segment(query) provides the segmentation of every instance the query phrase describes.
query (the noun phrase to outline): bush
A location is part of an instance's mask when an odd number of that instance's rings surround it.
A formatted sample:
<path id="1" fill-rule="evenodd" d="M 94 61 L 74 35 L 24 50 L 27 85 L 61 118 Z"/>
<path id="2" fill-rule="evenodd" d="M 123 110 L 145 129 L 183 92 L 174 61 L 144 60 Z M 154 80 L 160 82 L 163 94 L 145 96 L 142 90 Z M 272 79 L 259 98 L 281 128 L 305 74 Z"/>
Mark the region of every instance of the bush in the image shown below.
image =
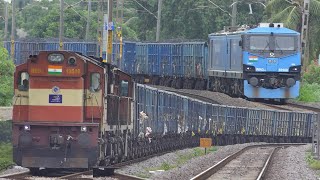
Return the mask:
<path id="1" fill-rule="evenodd" d="M 303 83 L 303 84 L 300 89 L 300 95 L 298 99 L 299 101 L 310 102 L 319 102 L 320 100 L 320 84 L 314 83 L 313 84 Z"/>
<path id="2" fill-rule="evenodd" d="M 13 62 L 14 61 L 10 60 L 8 53 L 6 49 L 2 47 L 0 47 L 0 84 L 1 82 L 0 91 L 0 106 L 10 106 L 12 102 L 13 92 L 13 76 L 15 67 Z"/>
<path id="3" fill-rule="evenodd" d="M 11 142 L 12 138 L 12 121 L 0 121 L 0 143 L 7 143 Z"/>
<path id="4" fill-rule="evenodd" d="M 318 66 L 312 65 L 311 64 L 308 68 L 307 72 L 304 73 L 303 78 L 303 82 L 306 83 L 311 84 L 315 83 L 320 84 L 320 67 Z"/>
<path id="5" fill-rule="evenodd" d="M 4 169 L 6 169 L 14 164 L 13 162 L 12 155 L 12 145 L 9 143 L 1 143 L 0 146 L 0 171 Z"/>

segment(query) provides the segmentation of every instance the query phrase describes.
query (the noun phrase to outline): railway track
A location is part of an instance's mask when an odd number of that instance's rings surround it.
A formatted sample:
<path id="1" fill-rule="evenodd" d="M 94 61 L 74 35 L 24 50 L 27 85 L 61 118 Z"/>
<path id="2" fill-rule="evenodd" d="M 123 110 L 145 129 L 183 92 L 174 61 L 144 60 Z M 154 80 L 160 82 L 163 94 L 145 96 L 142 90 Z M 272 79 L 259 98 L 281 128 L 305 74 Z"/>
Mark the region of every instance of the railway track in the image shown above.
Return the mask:
<path id="1" fill-rule="evenodd" d="M 41 177 L 57 179 L 73 180 L 77 179 L 78 180 L 92 180 L 93 178 L 93 171 L 91 170 L 88 171 L 85 171 L 73 173 L 65 175 L 57 175 L 60 173 L 55 174 L 49 173 L 48 175 L 44 176 L 33 176 L 29 171 L 25 172 L 17 173 L 9 175 L 0 176 L 1 179 L 11 179 L 28 180 L 36 178 L 43 178 Z M 116 172 L 106 177 L 111 178 L 119 180 L 143 180 L 143 179 L 138 177 L 120 173 L 116 173 Z"/>
<path id="2" fill-rule="evenodd" d="M 314 107 L 303 105 L 291 103 L 287 103 L 287 105 L 291 107 L 303 109 L 311 111 L 318 113 L 320 113 L 320 108 Z"/>
<path id="3" fill-rule="evenodd" d="M 216 179 L 235 179 L 258 180 L 263 179 L 268 170 L 268 167 L 272 164 L 272 160 L 274 155 L 279 148 L 300 145 L 305 145 L 303 144 L 265 144 L 261 145 L 257 145 L 249 146 L 225 158 L 213 166 L 202 172 L 191 179 L 192 180 L 202 180 L 209 179 L 207 180 Z"/>

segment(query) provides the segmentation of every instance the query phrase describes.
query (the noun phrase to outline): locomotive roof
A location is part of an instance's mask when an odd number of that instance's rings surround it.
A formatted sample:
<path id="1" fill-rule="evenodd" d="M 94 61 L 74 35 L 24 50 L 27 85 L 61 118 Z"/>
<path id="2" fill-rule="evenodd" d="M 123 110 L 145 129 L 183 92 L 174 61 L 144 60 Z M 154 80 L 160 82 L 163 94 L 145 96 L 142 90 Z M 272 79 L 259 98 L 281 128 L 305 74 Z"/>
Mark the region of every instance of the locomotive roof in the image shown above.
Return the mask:
<path id="1" fill-rule="evenodd" d="M 286 28 L 282 27 L 281 28 L 275 27 L 256 27 L 258 28 L 251 29 L 244 32 L 244 34 L 254 34 L 265 33 L 269 33 L 273 32 L 275 34 L 295 34 L 299 35 L 300 33 L 296 31 Z"/>
<path id="2" fill-rule="evenodd" d="M 232 32 L 221 32 L 209 34 L 209 36 L 218 36 L 231 35 L 248 34 L 268 34 L 272 32 L 272 33 L 277 34 L 295 34 L 299 35 L 300 33 L 296 31 L 287 28 L 281 27 L 282 28 L 274 27 L 255 27 L 257 28 L 249 29 L 240 29 L 236 31 Z"/>

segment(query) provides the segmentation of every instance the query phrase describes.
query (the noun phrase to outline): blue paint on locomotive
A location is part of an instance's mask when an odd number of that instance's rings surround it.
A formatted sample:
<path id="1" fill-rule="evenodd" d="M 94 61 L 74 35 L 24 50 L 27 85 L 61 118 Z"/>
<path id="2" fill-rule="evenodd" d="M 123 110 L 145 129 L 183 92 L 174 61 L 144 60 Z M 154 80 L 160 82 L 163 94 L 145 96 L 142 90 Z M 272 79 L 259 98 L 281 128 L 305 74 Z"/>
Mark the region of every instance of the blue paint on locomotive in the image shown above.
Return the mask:
<path id="1" fill-rule="evenodd" d="M 272 89 L 268 89 L 261 87 L 253 87 L 253 86 L 249 84 L 247 80 L 244 80 L 244 95 L 249 98 L 258 98 L 269 99 L 294 98 L 298 97 L 299 95 L 300 81 L 296 81 L 296 83 L 293 87 L 289 88 L 282 88 Z"/>
<path id="2" fill-rule="evenodd" d="M 301 64 L 301 53 L 299 52 L 289 55 L 283 57 L 275 58 L 269 58 L 263 57 L 258 54 L 249 53 L 244 51 L 243 54 L 243 64 L 247 65 L 254 66 L 256 70 L 256 72 L 289 72 L 289 67 L 300 66 Z M 250 62 L 249 57 L 257 57 L 257 61 L 251 61 Z"/>

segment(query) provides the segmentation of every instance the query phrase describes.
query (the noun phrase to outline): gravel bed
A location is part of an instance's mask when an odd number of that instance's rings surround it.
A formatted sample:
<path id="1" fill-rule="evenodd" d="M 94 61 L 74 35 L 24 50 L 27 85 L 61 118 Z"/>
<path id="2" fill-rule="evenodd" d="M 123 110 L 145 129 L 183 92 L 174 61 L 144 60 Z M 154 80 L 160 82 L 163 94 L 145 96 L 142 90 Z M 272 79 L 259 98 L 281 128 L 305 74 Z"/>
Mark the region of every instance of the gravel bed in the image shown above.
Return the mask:
<path id="1" fill-rule="evenodd" d="M 210 177 L 208 180 L 223 179 L 237 179 L 246 180 L 255 179 L 259 174 L 267 159 L 274 148 L 275 147 L 259 147 L 257 148 L 253 148 L 248 150 L 234 159 L 221 169 Z"/>
<path id="2" fill-rule="evenodd" d="M 12 118 L 12 107 L 0 107 L 0 121 L 9 120 L 13 119 Z"/>
<path id="3" fill-rule="evenodd" d="M 153 87 L 164 90 L 171 90 L 183 92 L 188 93 L 196 94 L 201 96 L 206 97 L 215 101 L 223 105 L 233 106 L 240 107 L 254 108 L 263 109 L 274 109 L 271 107 L 267 106 L 260 103 L 249 101 L 242 98 L 234 98 L 222 93 L 209 91 L 204 90 L 200 90 L 180 89 L 176 89 L 168 87 L 151 85 L 151 87 Z"/>
<path id="4" fill-rule="evenodd" d="M 197 157 L 192 159 L 188 161 L 184 164 L 180 164 L 173 168 L 167 171 L 149 173 L 149 169 L 159 168 L 160 164 L 166 163 L 172 165 L 176 165 L 176 162 L 179 157 L 179 154 L 187 154 L 194 151 L 192 149 L 180 150 L 176 152 L 168 153 L 164 155 L 157 157 L 152 158 L 142 162 L 127 166 L 116 171 L 121 173 L 133 175 L 143 177 L 141 176 L 149 177 L 149 179 L 161 180 L 162 179 L 171 179 L 180 180 L 189 179 L 210 167 L 224 158 L 247 146 L 255 144 L 264 144 L 262 143 L 249 143 L 245 144 L 241 144 L 225 146 L 218 147 L 217 151 L 211 153 L 206 155 Z"/>
<path id="5" fill-rule="evenodd" d="M 288 100 L 289 104 L 290 103 L 301 105 L 313 107 L 318 108 L 320 108 L 320 102 L 300 102 L 293 100 Z"/>
<path id="6" fill-rule="evenodd" d="M 266 179 L 271 180 L 280 180 L 278 179 L 285 180 L 301 179 L 306 180 L 316 180 L 320 179 L 319 173 L 320 171 L 316 171 L 309 168 L 307 163 L 306 160 L 306 151 L 311 149 L 311 144 L 295 147 L 290 147 L 283 149 L 279 150 L 275 155 L 273 161 L 273 162 L 268 171 L 266 177 Z"/>
<path id="7" fill-rule="evenodd" d="M 21 167 L 22 166 L 14 166 L 11 168 L 0 172 L 0 176 L 12 174 L 23 172 L 29 171 L 29 169 Z"/>

